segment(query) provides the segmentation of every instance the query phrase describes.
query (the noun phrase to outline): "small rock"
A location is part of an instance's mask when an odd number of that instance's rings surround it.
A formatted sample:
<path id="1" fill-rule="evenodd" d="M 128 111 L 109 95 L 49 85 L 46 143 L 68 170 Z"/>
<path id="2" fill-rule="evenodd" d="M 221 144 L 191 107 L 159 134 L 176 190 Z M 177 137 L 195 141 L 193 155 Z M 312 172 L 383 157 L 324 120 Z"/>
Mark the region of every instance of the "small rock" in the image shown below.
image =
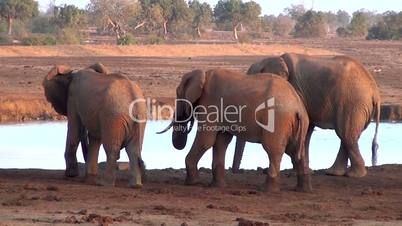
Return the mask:
<path id="1" fill-rule="evenodd" d="M 59 191 L 59 188 L 53 185 L 48 185 L 50 186 L 47 186 L 46 190 L 51 191 Z"/>
<path id="2" fill-rule="evenodd" d="M 74 216 L 68 216 L 64 219 L 63 223 L 74 224 L 80 223 L 80 221 Z"/>
<path id="3" fill-rule="evenodd" d="M 86 215 L 87 214 L 87 210 L 86 209 L 82 209 L 76 214 L 82 215 Z"/>
<path id="4" fill-rule="evenodd" d="M 217 207 L 212 204 L 208 204 L 206 207 L 209 209 L 217 209 L 215 208 Z"/>

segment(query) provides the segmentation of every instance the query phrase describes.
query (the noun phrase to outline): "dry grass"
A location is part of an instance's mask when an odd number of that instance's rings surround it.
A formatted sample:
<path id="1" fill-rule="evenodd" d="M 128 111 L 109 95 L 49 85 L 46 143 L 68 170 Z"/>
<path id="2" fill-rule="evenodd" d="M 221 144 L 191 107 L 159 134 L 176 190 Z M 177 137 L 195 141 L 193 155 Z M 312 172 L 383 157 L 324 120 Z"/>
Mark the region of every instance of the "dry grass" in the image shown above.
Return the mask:
<path id="1" fill-rule="evenodd" d="M 151 45 L 129 46 L 95 45 L 82 45 L 60 46 L 43 46 L 39 47 L 23 46 L 2 46 L 0 49 L 0 57 L 17 57 L 21 56 L 38 57 L 67 56 L 114 56 L 169 57 L 181 57 L 204 56 L 239 56 L 243 55 L 247 56 L 254 55 L 278 55 L 286 52 L 299 53 L 311 55 L 335 55 L 338 53 L 326 50 L 309 48 L 295 45 L 282 45 L 276 44 L 270 45 L 258 44 L 213 44 L 209 45 L 199 44 L 183 44 L 179 45 Z"/>

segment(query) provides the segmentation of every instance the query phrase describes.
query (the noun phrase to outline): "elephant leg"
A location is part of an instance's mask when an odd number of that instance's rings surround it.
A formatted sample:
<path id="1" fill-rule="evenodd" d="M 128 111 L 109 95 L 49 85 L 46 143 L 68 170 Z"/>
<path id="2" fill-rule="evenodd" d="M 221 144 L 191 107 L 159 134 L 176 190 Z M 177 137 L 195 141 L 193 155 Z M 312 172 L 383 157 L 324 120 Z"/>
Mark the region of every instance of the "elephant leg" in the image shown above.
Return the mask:
<path id="1" fill-rule="evenodd" d="M 213 147 L 213 160 L 212 164 L 213 180 L 211 184 L 211 186 L 220 187 L 225 187 L 226 185 L 225 180 L 224 182 L 225 170 L 225 155 L 227 147 L 231 141 L 233 136 L 231 134 L 227 133 L 221 133 L 217 135 L 215 143 Z"/>
<path id="2" fill-rule="evenodd" d="M 366 175 L 367 174 L 367 170 L 366 170 L 364 161 L 360 153 L 357 140 L 355 141 L 350 143 L 346 143 L 344 147 L 348 150 L 348 154 L 350 158 L 351 162 L 351 166 L 349 170 L 347 171 L 345 175 L 349 177 L 362 177 Z"/>
<path id="3" fill-rule="evenodd" d="M 238 173 L 240 168 L 240 164 L 242 159 L 243 154 L 246 142 L 246 141 L 243 140 L 237 137 L 236 140 L 236 144 L 234 158 L 232 168 L 232 173 Z"/>
<path id="4" fill-rule="evenodd" d="M 88 184 L 96 184 L 97 180 L 98 170 L 98 160 L 99 150 L 101 143 L 101 141 L 92 137 L 89 134 L 89 139 L 88 152 L 86 166 L 86 177 L 85 182 Z"/>
<path id="5" fill-rule="evenodd" d="M 136 140 L 136 138 L 133 139 L 133 140 L 129 142 L 128 146 L 126 147 L 126 151 L 129 159 L 130 171 L 129 170 L 130 175 L 129 176 L 129 187 L 134 188 L 141 188 L 142 186 L 142 177 L 140 163 L 141 159 L 140 156 L 141 150 L 141 146 L 140 141 Z"/>
<path id="6" fill-rule="evenodd" d="M 302 157 L 301 159 L 297 160 L 296 156 L 293 156 L 293 158 L 296 164 L 297 178 L 297 182 L 296 191 L 308 192 L 312 192 L 311 177 L 310 169 L 308 163 L 307 156 Z"/>
<path id="7" fill-rule="evenodd" d="M 365 119 L 360 112 L 354 112 L 350 114 L 340 118 L 339 119 L 340 124 L 337 125 L 336 132 L 338 136 L 341 140 L 341 147 L 334 165 L 330 168 L 329 172 L 332 171 L 333 175 L 345 175 L 351 177 L 361 177 L 365 176 L 367 172 L 364 161 L 360 153 L 358 144 L 358 140 L 368 120 Z M 351 168 L 348 170 L 346 170 L 348 157 L 350 158 L 351 164 Z"/>
<path id="8" fill-rule="evenodd" d="M 283 154 L 284 153 L 277 153 L 273 152 L 275 153 L 268 154 L 270 162 L 267 175 L 266 182 L 266 190 L 270 192 L 276 192 L 280 190 L 280 165 Z"/>
<path id="9" fill-rule="evenodd" d="M 348 154 L 346 149 L 342 143 L 342 141 L 335 161 L 333 165 L 328 169 L 326 170 L 326 174 L 329 175 L 337 176 L 341 176 L 345 175 L 347 168 L 348 158 Z"/>
<path id="10" fill-rule="evenodd" d="M 79 171 L 77 159 L 76 154 L 78 146 L 80 141 L 81 123 L 80 119 L 79 119 L 78 115 L 70 114 L 68 117 L 68 127 L 66 145 L 65 150 L 65 154 L 64 154 L 66 165 L 65 176 L 70 177 L 75 177 L 79 175 Z"/>
<path id="11" fill-rule="evenodd" d="M 106 167 L 104 174 L 103 180 L 100 183 L 100 185 L 107 186 L 114 186 L 115 184 L 116 173 L 117 167 L 117 159 L 118 153 L 120 150 L 120 148 L 114 147 L 112 146 L 114 145 L 104 145 L 104 146 L 106 153 L 107 158 Z"/>
<path id="12" fill-rule="evenodd" d="M 314 130 L 315 126 L 311 124 L 309 124 L 309 125 L 306 136 L 305 141 L 305 154 L 306 158 L 305 160 L 308 167 L 309 165 L 309 147 L 311 139 L 312 134 Z M 298 170 L 296 161 L 292 158 L 293 169 L 297 171 Z M 313 173 L 313 170 L 309 168 L 309 172 L 312 173 Z M 289 153 L 287 150 L 286 153 Z"/>
<path id="13" fill-rule="evenodd" d="M 212 132 L 208 132 L 198 131 L 196 137 L 192 146 L 190 150 L 185 159 L 186 169 L 187 174 L 185 182 L 188 185 L 192 185 L 198 183 L 198 170 L 197 166 L 199 161 L 204 154 L 209 148 L 213 146 L 216 137 L 216 133 Z"/>

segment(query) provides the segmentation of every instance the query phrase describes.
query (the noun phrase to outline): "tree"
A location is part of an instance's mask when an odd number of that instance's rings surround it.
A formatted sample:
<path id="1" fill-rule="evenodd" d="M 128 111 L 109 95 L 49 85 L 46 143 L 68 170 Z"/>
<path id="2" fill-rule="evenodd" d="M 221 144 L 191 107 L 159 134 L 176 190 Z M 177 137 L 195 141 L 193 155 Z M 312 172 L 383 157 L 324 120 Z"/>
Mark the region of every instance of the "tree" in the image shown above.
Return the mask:
<path id="1" fill-rule="evenodd" d="M 201 37 L 201 28 L 205 26 L 210 26 L 213 20 L 213 13 L 211 8 L 209 4 L 207 3 L 203 3 L 201 4 L 198 0 L 194 0 L 189 2 L 189 7 L 192 13 L 193 18 L 192 23 L 192 25 L 196 32 L 199 38 Z"/>
<path id="2" fill-rule="evenodd" d="M 350 16 L 348 12 L 342 10 L 338 10 L 337 15 L 336 13 L 337 18 L 337 22 L 340 28 L 341 27 L 345 27 L 349 24 L 350 20 Z"/>
<path id="3" fill-rule="evenodd" d="M 248 2 L 243 4 L 242 0 L 219 0 L 214 9 L 214 16 L 217 23 L 230 23 L 233 31 L 234 39 L 238 41 L 237 29 L 244 24 L 249 24 L 258 21 L 259 17 L 261 13 L 261 8 L 259 4 L 253 1 Z"/>
<path id="4" fill-rule="evenodd" d="M 91 0 L 87 8 L 90 13 L 92 17 L 93 22 L 97 24 L 101 29 L 112 31 L 116 36 L 117 40 L 124 39 L 127 33 L 128 21 L 133 17 L 137 16 L 140 8 L 138 2 L 133 0 Z"/>
<path id="5" fill-rule="evenodd" d="M 327 33 L 326 25 L 326 21 L 324 13 L 311 10 L 308 10 L 303 16 L 299 17 L 299 18 L 295 26 L 295 36 L 300 37 L 322 37 L 326 35 Z"/>
<path id="6" fill-rule="evenodd" d="M 295 25 L 295 21 L 288 16 L 285 16 L 281 14 L 275 19 L 273 26 L 273 34 L 277 36 L 288 36 L 289 34 L 293 29 Z"/>
<path id="7" fill-rule="evenodd" d="M 54 7 L 53 14 L 54 12 L 54 21 L 58 27 L 62 29 L 68 27 L 74 28 L 78 28 L 82 27 L 85 23 L 86 20 L 85 15 L 85 11 L 80 9 L 73 5 L 63 5 L 65 6 Z"/>
<path id="8" fill-rule="evenodd" d="M 348 28 L 350 31 L 352 36 L 359 37 L 361 37 L 366 36 L 368 28 L 368 19 L 366 14 L 365 13 L 361 11 L 358 11 L 353 13 L 353 16 Z"/>
<path id="9" fill-rule="evenodd" d="M 384 40 L 395 39 L 393 40 L 400 39 L 402 36 L 402 12 L 397 13 L 392 11 L 387 11 L 389 12 L 385 12 L 382 16 L 383 17 L 381 21 L 377 22 L 375 25 L 370 28 L 368 32 L 367 39 L 375 39 Z"/>
<path id="10" fill-rule="evenodd" d="M 35 16 L 38 15 L 38 4 L 36 1 L 30 0 L 0 0 L 0 17 L 1 17 L 7 20 L 8 30 L 8 34 L 11 35 L 12 33 L 12 28 L 13 20 L 15 19 L 20 20 L 24 20 Z"/>
<path id="11" fill-rule="evenodd" d="M 292 4 L 291 6 L 284 9 L 285 14 L 292 18 L 293 20 L 297 20 L 296 21 L 306 13 L 306 10 L 303 4 L 295 5 Z"/>

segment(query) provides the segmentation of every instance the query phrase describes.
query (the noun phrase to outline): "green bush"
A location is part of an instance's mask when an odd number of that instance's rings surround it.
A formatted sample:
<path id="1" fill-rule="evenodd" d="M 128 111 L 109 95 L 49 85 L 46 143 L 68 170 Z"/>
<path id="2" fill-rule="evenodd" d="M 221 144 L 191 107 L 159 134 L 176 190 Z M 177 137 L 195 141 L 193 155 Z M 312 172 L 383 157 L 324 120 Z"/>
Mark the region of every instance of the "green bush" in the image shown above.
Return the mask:
<path id="1" fill-rule="evenodd" d="M 29 28 L 32 33 L 54 33 L 57 29 L 57 28 L 50 17 L 40 16 L 33 18 L 29 25 Z"/>
<path id="2" fill-rule="evenodd" d="M 56 39 L 54 36 L 50 35 L 35 35 L 33 34 L 22 39 L 21 41 L 22 45 L 30 46 L 47 45 L 54 45 L 58 44 Z"/>
<path id="3" fill-rule="evenodd" d="M 63 44 L 80 44 L 81 42 L 81 38 L 80 34 L 78 30 L 73 28 L 64 28 L 58 32 L 56 36 L 57 38 L 58 43 Z"/>
<path id="4" fill-rule="evenodd" d="M 117 40 L 117 45 L 133 45 L 137 44 L 137 42 L 133 36 L 134 35 L 129 34 L 126 34 L 125 36 L 118 39 Z"/>
<path id="5" fill-rule="evenodd" d="M 342 37 L 343 38 L 351 36 L 351 31 L 346 28 L 342 27 L 338 27 L 340 28 L 337 28 L 336 32 L 338 37 Z"/>
<path id="6" fill-rule="evenodd" d="M 3 34 L 5 35 L 1 34 L 0 35 L 0 45 L 8 45 L 12 44 L 12 38 L 10 36 Z"/>
<path id="7" fill-rule="evenodd" d="M 54 36 L 50 35 L 45 35 L 47 36 L 43 37 L 42 41 L 42 45 L 56 45 L 58 44 L 57 40 Z"/>
<path id="8" fill-rule="evenodd" d="M 310 10 L 305 13 L 305 14 L 300 17 L 299 17 L 294 29 L 294 33 L 296 37 L 301 37 L 305 38 L 314 37 L 322 37 L 326 35 L 327 34 L 326 25 L 326 20 L 324 14 L 321 12 L 317 12 Z"/>
<path id="9" fill-rule="evenodd" d="M 36 35 L 31 35 L 33 36 L 28 36 L 24 38 L 21 40 L 21 44 L 27 46 L 33 46 L 42 45 L 41 39 L 40 37 Z"/>
<path id="10" fill-rule="evenodd" d="M 151 35 L 149 36 L 144 40 L 144 44 L 148 44 L 153 45 L 158 44 L 162 44 L 166 41 L 163 38 L 155 35 Z"/>

